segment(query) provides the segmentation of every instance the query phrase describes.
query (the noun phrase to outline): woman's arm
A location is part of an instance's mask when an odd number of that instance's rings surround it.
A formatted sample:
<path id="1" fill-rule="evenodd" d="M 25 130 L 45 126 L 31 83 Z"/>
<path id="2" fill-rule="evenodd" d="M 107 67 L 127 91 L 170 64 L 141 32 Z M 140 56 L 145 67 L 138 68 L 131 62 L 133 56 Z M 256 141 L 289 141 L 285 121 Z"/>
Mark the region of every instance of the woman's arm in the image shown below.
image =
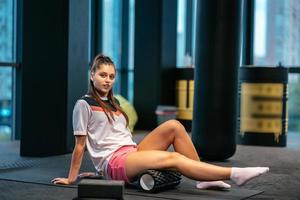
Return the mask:
<path id="1" fill-rule="evenodd" d="M 87 136 L 75 136 L 76 141 L 74 149 L 72 155 L 71 165 L 70 168 L 68 178 L 55 178 L 51 181 L 55 184 L 66 184 L 66 185 L 74 183 L 77 179 L 78 174 L 80 169 L 81 164 L 85 149 L 86 137 Z"/>

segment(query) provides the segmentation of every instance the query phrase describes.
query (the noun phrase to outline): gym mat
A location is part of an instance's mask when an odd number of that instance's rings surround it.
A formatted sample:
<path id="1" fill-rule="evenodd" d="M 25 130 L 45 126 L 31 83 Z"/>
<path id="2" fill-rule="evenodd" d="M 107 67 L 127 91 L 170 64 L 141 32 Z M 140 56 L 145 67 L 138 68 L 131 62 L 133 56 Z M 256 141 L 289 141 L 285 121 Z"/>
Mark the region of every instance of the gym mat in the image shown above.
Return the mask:
<path id="1" fill-rule="evenodd" d="M 132 192 L 133 191 L 127 189 L 125 193 L 127 194 L 131 194 L 145 196 L 152 196 L 156 197 L 172 199 L 181 200 L 195 200 L 200 198 L 201 199 L 208 200 L 225 199 L 223 200 L 230 199 L 234 200 L 241 199 L 246 199 L 259 194 L 263 193 L 263 191 L 245 189 L 241 188 L 232 188 L 229 190 L 200 190 L 195 188 L 195 181 L 187 178 L 183 177 L 180 185 L 174 189 L 173 189 L 152 194 L 136 190 Z"/>
<path id="2" fill-rule="evenodd" d="M 0 180 L 0 199 L 3 200 L 22 200 L 26 199 L 35 200 L 71 200 L 75 197 L 77 196 L 77 188 L 52 187 L 38 184 L 26 183 L 15 182 L 15 181 Z M 149 197 L 138 196 L 132 195 L 125 195 L 125 196 L 124 200 L 161 200 L 161 198 Z M 101 199 L 104 200 L 106 199 Z"/>
<path id="3" fill-rule="evenodd" d="M 63 186 L 55 185 L 50 182 L 55 177 L 66 177 L 68 174 L 69 167 L 71 159 L 71 154 L 64 154 L 66 155 L 55 156 L 44 158 L 34 159 L 30 165 L 25 165 L 25 167 L 11 168 L 0 169 L 0 179 L 5 180 L 11 180 L 19 182 L 40 184 L 46 186 L 44 185 L 49 185 L 64 188 L 73 188 L 76 190 L 77 185 Z M 125 199 L 131 199 L 130 196 L 141 197 L 153 197 L 163 199 L 187 200 L 200 199 L 198 198 L 210 200 L 221 199 L 245 199 L 258 194 L 262 193 L 262 191 L 245 189 L 241 188 L 232 188 L 229 190 L 222 191 L 210 190 L 199 190 L 195 188 L 195 181 L 191 180 L 187 178 L 183 178 L 181 184 L 177 188 L 157 193 L 147 193 L 128 186 L 125 190 Z M 86 154 L 84 159 L 82 163 L 81 171 L 94 171 L 93 166 L 87 154 Z"/>

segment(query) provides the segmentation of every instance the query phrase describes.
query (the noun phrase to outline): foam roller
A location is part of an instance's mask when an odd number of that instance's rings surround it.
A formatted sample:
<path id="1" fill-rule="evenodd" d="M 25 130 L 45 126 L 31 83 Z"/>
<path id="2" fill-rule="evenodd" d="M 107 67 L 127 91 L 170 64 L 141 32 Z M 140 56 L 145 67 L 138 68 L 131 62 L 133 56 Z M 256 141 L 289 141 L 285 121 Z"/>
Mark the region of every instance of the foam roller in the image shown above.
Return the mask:
<path id="1" fill-rule="evenodd" d="M 180 184 L 181 178 L 181 173 L 177 172 L 178 171 L 166 170 L 146 170 L 146 171 L 140 174 L 138 178 L 138 183 L 140 188 L 145 191 L 150 192 L 156 192 L 168 189 L 173 188 Z"/>
<path id="2" fill-rule="evenodd" d="M 78 197 L 74 199 L 76 199 L 81 200 L 91 198 L 98 198 L 96 199 L 102 198 L 119 199 L 123 199 L 124 193 L 124 181 L 108 180 L 87 179 L 82 179 L 78 184 Z"/>

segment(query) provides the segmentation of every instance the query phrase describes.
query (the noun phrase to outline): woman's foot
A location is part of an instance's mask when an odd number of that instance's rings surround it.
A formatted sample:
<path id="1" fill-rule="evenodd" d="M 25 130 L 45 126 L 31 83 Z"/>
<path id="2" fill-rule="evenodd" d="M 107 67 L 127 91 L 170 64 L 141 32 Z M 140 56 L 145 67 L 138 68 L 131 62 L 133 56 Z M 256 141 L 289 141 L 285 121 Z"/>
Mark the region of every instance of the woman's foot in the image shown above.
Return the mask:
<path id="1" fill-rule="evenodd" d="M 232 186 L 222 181 L 197 181 L 196 183 L 196 187 L 199 189 L 216 189 L 220 190 L 225 189 L 230 189 L 231 187 Z"/>
<path id="2" fill-rule="evenodd" d="M 238 185 L 240 186 L 244 184 L 250 180 L 265 173 L 269 171 L 269 167 L 248 167 L 242 168 L 232 167 L 231 172 L 230 179 Z"/>

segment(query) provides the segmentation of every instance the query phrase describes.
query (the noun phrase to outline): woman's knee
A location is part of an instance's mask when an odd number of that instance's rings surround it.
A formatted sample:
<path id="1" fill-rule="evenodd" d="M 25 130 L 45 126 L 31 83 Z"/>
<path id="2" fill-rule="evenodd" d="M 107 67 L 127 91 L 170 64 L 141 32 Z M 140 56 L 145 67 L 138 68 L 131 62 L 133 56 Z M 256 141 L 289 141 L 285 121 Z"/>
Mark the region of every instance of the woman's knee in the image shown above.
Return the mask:
<path id="1" fill-rule="evenodd" d="M 167 123 L 171 131 L 176 132 L 186 131 L 185 130 L 184 126 L 177 120 L 173 119 L 172 120 L 168 120 Z"/>

